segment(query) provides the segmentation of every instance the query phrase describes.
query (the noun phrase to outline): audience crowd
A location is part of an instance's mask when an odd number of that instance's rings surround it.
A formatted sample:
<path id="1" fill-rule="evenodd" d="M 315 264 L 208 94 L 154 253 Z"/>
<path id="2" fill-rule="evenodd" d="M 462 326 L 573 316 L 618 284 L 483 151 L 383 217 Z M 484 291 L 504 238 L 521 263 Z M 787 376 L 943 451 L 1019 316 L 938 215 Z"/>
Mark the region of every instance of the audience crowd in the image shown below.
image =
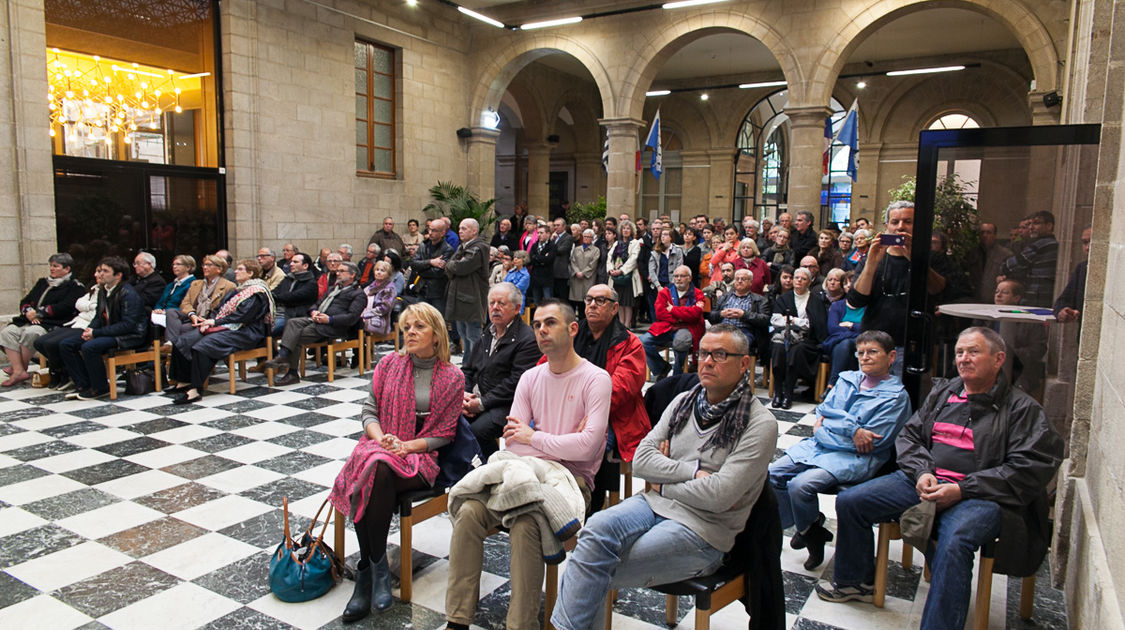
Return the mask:
<path id="1" fill-rule="evenodd" d="M 684 223 L 624 216 L 576 222 L 532 216 L 525 204 L 487 229 L 473 219 L 410 219 L 402 235 L 388 216 L 355 261 L 349 243 L 307 254 L 292 242 L 236 263 L 226 250 L 200 256 L 200 278 L 193 255 L 175 255 L 167 282 L 149 252 L 137 252 L 132 267 L 118 256 L 99 260 L 89 289 L 71 273 L 76 261 L 57 253 L 0 336 L 9 363 L 4 388 L 30 379 L 28 365 L 37 352 L 49 369 L 51 386 L 83 401 L 108 396 L 110 378 L 101 359 L 109 353 L 161 345 L 170 358 L 168 391 L 178 405 L 198 401 L 214 364 L 233 352 L 277 341 L 278 353 L 252 370 L 277 372 L 281 386 L 301 380 L 292 365 L 312 342 L 353 337 L 356 332 L 402 336 L 405 352 L 382 356 L 362 418 L 364 434 L 333 487 L 332 503 L 355 521 L 361 554 L 354 593 L 342 617 L 350 622 L 391 605 L 385 547 L 397 495 L 438 484 L 438 450 L 464 437 L 476 441 L 485 461 L 449 489 L 453 534 L 446 612 L 450 628 L 466 628 L 474 619 L 484 539 L 498 525 L 510 532 L 512 585 L 508 628 L 536 627 L 544 564 L 562 561 L 562 541 L 578 532 L 577 546 L 564 574 L 552 622 L 558 628 L 601 628 L 609 589 L 671 581 L 712 572 L 730 559 L 738 534 L 765 500 L 781 528 L 793 528 L 791 546 L 808 550 L 807 569 L 819 567 L 833 535 L 818 507 L 818 494 L 839 491 L 839 552 L 833 578 L 816 589 L 826 601 L 872 600 L 871 525 L 929 504 L 928 547 L 934 576 L 922 627 L 962 627 L 967 606 L 971 552 L 1016 522 L 1034 533 L 1043 516 L 1037 510 L 1062 450 L 1036 399 L 1043 385 L 1047 335 L 1042 327 L 1008 322 L 953 331 L 953 378 L 940 382 L 915 414 L 902 380 L 914 216 L 913 203 L 895 201 L 884 211 L 882 233 L 863 218 L 846 230 L 816 229 L 810 212 L 731 224 L 699 214 Z M 934 305 L 955 301 L 1051 307 L 1058 245 L 1050 212 L 1036 212 L 1002 245 L 995 224 L 981 224 L 979 243 L 961 262 L 949 256 L 947 235 L 934 234 L 925 292 Z M 789 409 L 798 390 L 818 402 L 812 435 L 775 460 L 777 421 L 753 394 L 756 362 L 772 390 L 772 408 Z M 1053 306 L 1060 322 L 1079 321 L 1085 263 Z M 604 505 L 623 464 L 652 488 L 613 507 Z M 672 402 L 654 411 L 646 408 L 642 390 L 647 379 Z"/>

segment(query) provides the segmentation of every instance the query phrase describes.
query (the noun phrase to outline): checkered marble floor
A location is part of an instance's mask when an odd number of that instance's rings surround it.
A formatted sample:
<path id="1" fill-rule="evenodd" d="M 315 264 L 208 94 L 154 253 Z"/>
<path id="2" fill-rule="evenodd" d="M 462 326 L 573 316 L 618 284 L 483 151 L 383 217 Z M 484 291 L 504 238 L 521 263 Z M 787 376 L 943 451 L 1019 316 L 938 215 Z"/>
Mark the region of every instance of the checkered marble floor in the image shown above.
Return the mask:
<path id="1" fill-rule="evenodd" d="M 361 432 L 356 418 L 371 379 L 344 369 L 331 384 L 323 373 L 312 372 L 301 384 L 272 389 L 257 375 L 229 396 L 225 374 L 217 374 L 209 393 L 197 404 L 175 406 L 161 394 L 86 402 L 65 400 L 61 393 L 24 386 L 0 391 L 0 628 L 291 628 L 310 629 L 342 627 L 339 616 L 352 589 L 347 580 L 315 602 L 283 604 L 268 592 L 267 559 L 280 540 L 282 497 L 289 497 L 294 528 L 308 525 Z M 789 626 L 801 629 L 917 629 L 927 588 L 917 564 L 909 571 L 892 562 L 887 608 L 880 610 L 866 604 L 824 604 L 811 592 L 816 579 L 831 571 L 831 548 L 822 569 L 810 572 L 801 567 L 806 555 L 784 546 L 783 560 Z M 443 515 L 414 527 L 415 588 L 412 604 L 400 603 L 351 627 L 442 629 L 451 522 Z M 1066 627 L 1062 594 L 1050 588 L 1045 566 L 1037 587 L 1034 621 L 1018 621 L 1018 581 L 997 576 L 992 589 L 992 628 Z M 500 535 L 488 540 L 477 625 L 491 630 L 503 628 L 509 590 L 506 539 Z M 630 630 L 664 628 L 663 596 L 640 589 L 622 591 L 614 616 L 614 628 Z M 812 404 L 797 403 L 792 411 L 776 411 L 782 431 L 778 452 L 811 433 Z M 713 618 L 713 628 L 745 628 L 748 617 L 739 605 L 729 606 Z M 691 600 L 682 597 L 679 628 L 692 626 Z M 357 544 L 349 524 L 346 548 L 350 567 L 356 563 Z M 822 508 L 834 530 L 833 497 L 822 497 Z M 891 557 L 901 555 L 896 542 Z"/>

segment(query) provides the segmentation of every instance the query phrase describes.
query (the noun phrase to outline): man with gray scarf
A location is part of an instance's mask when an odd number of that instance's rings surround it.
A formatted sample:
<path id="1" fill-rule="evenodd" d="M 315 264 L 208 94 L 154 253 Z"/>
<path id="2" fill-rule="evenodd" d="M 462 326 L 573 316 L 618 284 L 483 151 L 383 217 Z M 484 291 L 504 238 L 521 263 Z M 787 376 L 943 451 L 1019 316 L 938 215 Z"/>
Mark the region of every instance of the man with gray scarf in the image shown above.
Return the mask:
<path id="1" fill-rule="evenodd" d="M 768 465 L 774 453 L 778 434 L 777 421 L 752 394 L 749 342 L 741 330 L 727 323 L 712 326 L 699 342 L 699 385 L 674 398 L 653 430 L 640 443 L 633 462 L 634 474 L 652 483 L 652 489 L 593 515 L 579 534 L 578 544 L 566 565 L 551 623 L 561 630 L 591 629 L 604 627 L 605 597 L 610 589 L 668 583 L 715 572 L 733 546 L 766 482 Z"/>
<path id="2" fill-rule="evenodd" d="M 354 280 L 358 274 L 358 267 L 352 262 L 342 262 L 336 274 L 336 283 L 310 313 L 308 317 L 295 317 L 287 321 L 282 335 L 278 357 L 264 364 L 266 369 L 274 369 L 284 376 L 276 381 L 276 385 L 290 385 L 301 381 L 295 370 L 290 370 L 290 357 L 296 355 L 302 345 L 349 335 L 359 321 L 366 306 L 366 294 Z"/>

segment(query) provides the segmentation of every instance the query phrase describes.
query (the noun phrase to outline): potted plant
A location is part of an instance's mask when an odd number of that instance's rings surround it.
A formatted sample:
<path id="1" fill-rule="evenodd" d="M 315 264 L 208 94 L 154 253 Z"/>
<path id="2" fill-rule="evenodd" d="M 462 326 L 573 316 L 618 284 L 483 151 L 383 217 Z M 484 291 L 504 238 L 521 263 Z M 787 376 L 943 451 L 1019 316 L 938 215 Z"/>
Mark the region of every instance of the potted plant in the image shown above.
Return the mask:
<path id="1" fill-rule="evenodd" d="M 938 180 L 935 192 L 935 202 L 933 224 L 933 230 L 944 232 L 950 245 L 950 254 L 955 261 L 963 267 L 969 254 L 979 243 L 979 217 L 976 207 L 969 199 L 966 189 L 971 182 L 965 182 L 955 173 Z M 904 200 L 913 202 L 915 198 L 916 180 L 911 176 L 904 176 L 902 185 L 889 191 L 892 201 Z"/>
<path id="2" fill-rule="evenodd" d="M 437 185 L 430 187 L 429 191 L 432 201 L 423 208 L 423 212 L 430 218 L 444 216 L 449 218 L 454 230 L 463 219 L 470 218 L 477 220 L 480 225 L 481 232 L 486 234 L 486 228 L 492 224 L 496 219 L 493 209 L 495 199 L 482 201 L 465 187 L 448 182 L 439 181 Z"/>

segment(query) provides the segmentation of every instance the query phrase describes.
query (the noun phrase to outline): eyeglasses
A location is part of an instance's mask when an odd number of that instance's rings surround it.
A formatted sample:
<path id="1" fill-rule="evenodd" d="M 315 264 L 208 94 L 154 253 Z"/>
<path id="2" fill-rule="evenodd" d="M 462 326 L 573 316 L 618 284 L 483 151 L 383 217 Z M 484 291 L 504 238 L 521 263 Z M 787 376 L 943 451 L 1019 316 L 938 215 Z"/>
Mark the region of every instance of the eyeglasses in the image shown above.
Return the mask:
<path id="1" fill-rule="evenodd" d="M 700 362 L 710 360 L 717 362 L 725 362 L 728 358 L 736 356 L 746 356 L 748 353 L 741 353 L 729 352 L 722 349 L 712 350 L 714 351 L 705 350 L 701 348 L 698 352 L 698 357 Z"/>
<path id="2" fill-rule="evenodd" d="M 857 350 L 854 355 L 858 358 L 862 358 L 868 356 L 876 357 L 884 352 L 882 349 L 869 349 L 865 350 Z"/>
<path id="3" fill-rule="evenodd" d="M 587 306 L 595 304 L 599 306 L 604 306 L 610 303 L 617 302 L 611 298 L 603 296 L 588 296 L 584 298 L 584 302 Z"/>

